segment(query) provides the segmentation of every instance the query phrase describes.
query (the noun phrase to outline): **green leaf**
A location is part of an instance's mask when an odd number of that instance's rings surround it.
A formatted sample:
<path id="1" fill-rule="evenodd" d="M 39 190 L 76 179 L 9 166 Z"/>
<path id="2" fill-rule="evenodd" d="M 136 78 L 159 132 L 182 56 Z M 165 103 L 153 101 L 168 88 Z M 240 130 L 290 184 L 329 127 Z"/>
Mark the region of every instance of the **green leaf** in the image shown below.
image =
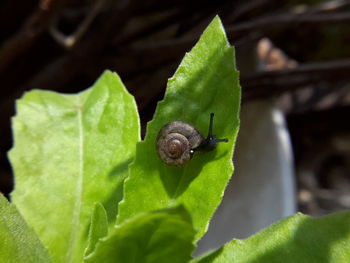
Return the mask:
<path id="1" fill-rule="evenodd" d="M 260 263 L 281 263 L 279 262 L 288 263 L 302 262 L 309 263 L 324 263 L 328 262 L 345 263 L 350 262 L 350 212 L 346 211 L 319 218 L 313 218 L 300 214 L 284 219 L 253 236 L 245 240 L 234 240 L 225 245 L 221 248 L 199 259 L 190 261 L 198 263 L 221 263 L 232 262 L 237 263 L 241 262 Z"/>
<path id="2" fill-rule="evenodd" d="M 95 204 L 91 219 L 91 223 L 89 232 L 89 236 L 88 245 L 85 251 L 86 256 L 90 254 L 95 248 L 96 244 L 100 238 L 104 237 L 107 235 L 108 231 L 108 225 L 107 214 L 103 206 L 99 203 L 95 203 Z"/>
<path id="3" fill-rule="evenodd" d="M 196 46 L 185 57 L 173 77 L 169 79 L 166 94 L 164 100 L 158 104 L 153 120 L 148 125 L 145 140 L 137 145 L 136 161 L 130 166 L 129 176 L 125 183 L 124 199 L 119 205 L 119 212 L 117 220 L 119 224 L 139 213 L 163 208 L 175 203 L 183 203 L 193 218 L 195 229 L 199 231 L 196 236 L 197 240 L 205 233 L 209 221 L 222 198 L 224 190 L 233 172 L 232 160 L 233 148 L 239 125 L 238 117 L 240 100 L 240 90 L 235 62 L 234 49 L 229 44 L 220 20 L 217 16 L 204 32 Z M 156 153 L 156 135 L 163 125 L 175 120 L 183 120 L 193 124 L 206 136 L 208 129 L 210 112 L 215 112 L 214 127 L 214 133 L 219 138 L 228 138 L 230 143 L 220 143 L 215 151 L 195 154 L 193 158 L 183 167 L 171 167 L 161 162 Z"/>
<path id="4" fill-rule="evenodd" d="M 152 212 L 140 215 L 128 221 L 121 225 L 115 227 L 107 237 L 101 240 L 96 246 L 96 250 L 85 259 L 86 262 L 91 263 L 95 262 L 112 263 L 116 262 L 129 263 L 140 263 L 144 262 L 151 263 L 165 262 L 170 263 L 181 263 L 188 262 L 191 257 L 191 253 L 194 248 L 192 242 L 195 232 L 192 226 L 190 217 L 183 207 L 165 209 L 160 211 Z"/>
<path id="5" fill-rule="evenodd" d="M 122 197 L 123 181 L 127 174 L 128 164 L 133 160 L 135 153 L 135 145 L 139 138 L 139 120 L 134 99 L 125 89 L 120 79 L 116 74 L 106 71 L 91 88 L 79 94 L 65 95 L 47 91 L 31 91 L 27 93 L 17 103 L 17 114 L 13 121 L 15 146 L 10 153 L 10 158 L 15 174 L 15 190 L 12 195 L 14 202 L 23 216 L 36 231 L 44 244 L 48 247 L 54 262 L 81 262 L 87 244 L 88 234 L 92 210 L 95 202 L 100 202 L 106 208 L 109 224 L 114 225 L 117 212 L 117 203 Z"/>
<path id="6" fill-rule="evenodd" d="M 29 227 L 19 213 L 14 205 L 9 203 L 4 196 L 0 193 L 0 262 L 13 263 L 39 263 L 43 262 L 47 263 L 51 261 L 48 253 L 33 230 Z"/>

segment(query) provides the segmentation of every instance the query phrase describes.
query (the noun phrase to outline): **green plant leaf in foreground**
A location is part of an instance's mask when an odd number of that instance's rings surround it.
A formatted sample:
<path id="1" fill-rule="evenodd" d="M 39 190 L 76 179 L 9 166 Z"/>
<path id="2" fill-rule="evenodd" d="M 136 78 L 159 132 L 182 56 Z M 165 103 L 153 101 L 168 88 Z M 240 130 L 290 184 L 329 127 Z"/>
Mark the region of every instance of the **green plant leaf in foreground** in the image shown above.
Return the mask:
<path id="1" fill-rule="evenodd" d="M 239 125 L 238 117 L 240 98 L 240 90 L 237 71 L 235 65 L 234 49 L 228 43 L 220 20 L 217 16 L 204 32 L 196 46 L 184 58 L 173 77 L 169 79 L 165 99 L 159 103 L 153 120 L 148 125 L 145 140 L 137 145 L 137 151 L 135 161 L 130 167 L 129 176 L 125 183 L 124 199 L 119 205 L 119 211 L 117 223 L 121 223 L 139 213 L 163 208 L 174 203 L 182 203 L 192 216 L 195 229 L 199 231 L 196 236 L 198 240 L 205 232 L 210 218 L 221 201 L 224 190 L 233 171 L 232 160 L 233 148 Z M 183 120 L 194 124 L 205 136 L 208 130 L 210 112 L 215 112 L 214 131 L 218 138 L 229 138 L 229 143 L 220 143 L 215 151 L 195 154 L 193 158 L 183 167 L 171 167 L 161 162 L 156 153 L 156 139 L 158 131 L 167 123 L 176 120 Z"/>
<path id="2" fill-rule="evenodd" d="M 60 94 L 48 91 L 31 91 L 27 93 L 17 103 L 17 114 L 13 121 L 15 145 L 10 154 L 10 158 L 15 174 L 15 189 L 12 195 L 13 201 L 29 224 L 35 229 L 44 245 L 48 247 L 54 262 L 81 262 L 87 243 L 90 221 L 94 203 L 99 202 L 105 207 L 110 225 L 114 224 L 117 211 L 117 202 L 122 198 L 122 185 L 128 169 L 128 165 L 134 158 L 136 143 L 139 139 L 139 120 L 134 98 L 127 92 L 118 76 L 111 72 L 105 72 L 90 89 L 78 94 L 70 95 Z"/>
<path id="3" fill-rule="evenodd" d="M 9 203 L 4 196 L 0 193 L 0 262 L 13 263 L 46 263 L 51 262 L 48 253 L 33 230 L 29 227 L 19 213 L 14 205 Z"/>
<path id="4" fill-rule="evenodd" d="M 221 248 L 207 255 L 202 258 L 190 261 L 194 263 L 222 263 L 231 262 L 238 263 L 242 262 L 257 263 L 290 263 L 304 263 L 325 263 L 329 262 L 344 263 L 350 262 L 350 229 L 349 225 L 350 219 L 350 211 L 346 211 L 319 218 L 312 218 L 302 214 L 298 214 L 282 220 L 245 240 L 234 240 L 225 245 Z"/>
<path id="5" fill-rule="evenodd" d="M 97 243 L 95 251 L 84 260 L 89 263 L 112 263 L 116 262 L 129 263 L 140 263 L 144 262 L 151 263 L 165 262 L 170 263 L 183 263 L 189 261 L 194 247 L 192 243 L 195 233 L 191 223 L 190 217 L 183 207 L 178 207 L 142 214 L 128 221 L 121 225 L 115 227 L 108 236 Z"/>
<path id="6" fill-rule="evenodd" d="M 85 251 L 85 256 L 89 255 L 95 248 L 96 244 L 100 238 L 102 238 L 106 236 L 108 232 L 108 224 L 107 215 L 105 210 L 103 206 L 99 203 L 95 203 L 94 209 L 92 214 L 90 227 L 88 245 Z"/>

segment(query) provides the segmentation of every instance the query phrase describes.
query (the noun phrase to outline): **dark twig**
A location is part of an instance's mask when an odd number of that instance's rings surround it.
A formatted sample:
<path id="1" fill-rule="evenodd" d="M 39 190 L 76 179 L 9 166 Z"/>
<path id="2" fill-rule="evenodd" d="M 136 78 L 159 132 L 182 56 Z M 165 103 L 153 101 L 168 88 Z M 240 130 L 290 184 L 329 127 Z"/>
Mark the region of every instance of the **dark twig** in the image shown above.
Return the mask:
<path id="1" fill-rule="evenodd" d="M 271 3 L 275 1 L 267 0 L 256 0 L 254 1 L 245 1 L 231 12 L 228 16 L 226 21 L 230 23 L 237 21 L 238 21 L 243 18 L 252 13 L 257 12 L 262 13 L 260 12 L 266 11 L 267 8 L 270 8 Z"/>
<path id="2" fill-rule="evenodd" d="M 61 45 L 65 48 L 68 49 L 72 48 L 76 43 L 88 30 L 90 26 L 99 12 L 101 12 L 103 8 L 106 4 L 106 0 L 99 0 L 94 3 L 91 9 L 83 20 L 77 27 L 75 31 L 71 34 L 70 35 L 66 35 L 61 32 L 57 29 L 57 20 L 52 24 L 50 28 L 50 32 L 53 38 Z"/>
<path id="3" fill-rule="evenodd" d="M 155 22 L 146 25 L 132 32 L 128 35 L 121 37 L 123 38 L 117 37 L 113 42 L 118 45 L 120 44 L 124 44 L 139 40 L 150 35 L 157 33 L 173 25 L 177 25 L 179 20 L 180 21 L 192 15 L 193 13 L 193 9 L 189 9 L 181 10 L 183 9 L 178 9 L 169 15 Z"/>
<path id="4" fill-rule="evenodd" d="M 260 72 L 249 75 L 244 75 L 241 77 L 241 81 L 243 89 L 243 100 L 249 100 L 259 98 L 264 98 L 280 94 L 289 90 L 294 90 L 312 84 L 323 82 L 338 82 L 350 79 L 349 70 L 350 72 L 350 59 L 343 60 L 339 60 L 319 63 L 312 63 L 301 65 L 297 68 L 278 71 L 274 71 Z"/>
<path id="5" fill-rule="evenodd" d="M 41 0 L 37 8 L 34 12 L 24 23 L 21 29 L 11 38 L 6 41 L 0 48 L 0 71 L 7 67 L 9 65 L 18 57 L 27 51 L 35 42 L 42 33 L 46 31 L 50 24 L 56 13 L 58 13 L 68 0 Z"/>
<path id="6" fill-rule="evenodd" d="M 104 17 L 102 20 L 105 24 L 100 27 L 96 27 L 85 40 L 80 42 L 68 53 L 57 59 L 50 65 L 46 67 L 36 75 L 27 83 L 23 85 L 12 94 L 4 100 L 1 101 L 1 113 L 0 117 L 3 119 L 9 119 L 9 115 L 13 115 L 13 101 L 21 95 L 24 91 L 37 88 L 55 90 L 61 90 L 68 83 L 84 71 L 84 68 L 94 63 L 96 58 L 108 43 L 108 39 L 111 39 L 116 33 L 121 31 L 127 21 L 124 17 L 127 17 L 133 6 L 126 0 L 127 4 L 122 4 L 126 1 L 118 1 L 113 8 L 110 8 L 109 12 L 99 15 Z"/>
<path id="7" fill-rule="evenodd" d="M 343 12 L 341 13 L 331 13 L 309 14 L 283 14 L 272 16 L 270 16 L 243 23 L 227 27 L 226 28 L 227 33 L 229 37 L 234 37 L 236 38 L 244 34 L 254 31 L 268 32 L 272 30 L 303 25 L 330 25 L 335 24 L 346 23 L 350 22 L 350 12 Z"/>

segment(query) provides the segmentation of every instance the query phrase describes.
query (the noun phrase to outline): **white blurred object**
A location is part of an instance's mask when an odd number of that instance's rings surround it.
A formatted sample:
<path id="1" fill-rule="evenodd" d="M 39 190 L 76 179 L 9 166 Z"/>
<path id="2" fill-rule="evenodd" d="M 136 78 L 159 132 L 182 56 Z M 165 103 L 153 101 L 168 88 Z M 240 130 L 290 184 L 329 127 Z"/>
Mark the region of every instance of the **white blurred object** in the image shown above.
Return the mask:
<path id="1" fill-rule="evenodd" d="M 200 254 L 210 249 L 214 249 L 235 238 L 246 238 L 260 230 L 279 220 L 296 212 L 296 199 L 291 145 L 283 114 L 280 110 L 274 107 L 271 101 L 255 102 L 244 105 L 241 114 L 241 126 L 237 141 L 234 157 L 235 172 L 228 186 L 222 203 L 216 212 L 210 224 L 208 232 L 199 243 L 196 254 Z"/>

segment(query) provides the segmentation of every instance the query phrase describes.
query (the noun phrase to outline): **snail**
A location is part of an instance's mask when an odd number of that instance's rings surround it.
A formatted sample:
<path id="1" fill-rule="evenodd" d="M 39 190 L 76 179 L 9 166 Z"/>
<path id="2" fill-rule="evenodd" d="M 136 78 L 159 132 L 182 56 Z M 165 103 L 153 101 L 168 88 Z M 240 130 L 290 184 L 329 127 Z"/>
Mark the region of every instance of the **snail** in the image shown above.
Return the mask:
<path id="1" fill-rule="evenodd" d="M 228 139 L 218 139 L 212 134 L 213 127 L 213 123 L 214 113 L 210 113 L 210 118 L 209 129 L 207 137 L 205 139 L 202 135 L 192 124 L 182 121 L 174 121 L 163 126 L 159 132 L 156 140 L 156 144 L 157 152 L 161 160 L 166 164 L 172 166 L 181 166 L 188 162 L 196 151 L 209 151 L 215 149 L 217 143 L 222 142 L 228 142 Z"/>

